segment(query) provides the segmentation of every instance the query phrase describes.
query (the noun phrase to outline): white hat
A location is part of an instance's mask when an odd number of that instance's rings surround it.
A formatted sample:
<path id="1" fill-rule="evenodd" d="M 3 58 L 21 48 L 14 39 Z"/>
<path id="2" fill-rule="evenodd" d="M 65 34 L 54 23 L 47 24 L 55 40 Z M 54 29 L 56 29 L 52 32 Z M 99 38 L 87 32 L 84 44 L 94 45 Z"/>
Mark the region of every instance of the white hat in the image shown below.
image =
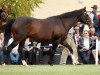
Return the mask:
<path id="1" fill-rule="evenodd" d="M 76 26 L 75 28 L 76 30 L 79 29 L 79 26 Z"/>
<path id="2" fill-rule="evenodd" d="M 85 25 L 83 31 L 89 31 L 90 30 L 88 25 Z"/>

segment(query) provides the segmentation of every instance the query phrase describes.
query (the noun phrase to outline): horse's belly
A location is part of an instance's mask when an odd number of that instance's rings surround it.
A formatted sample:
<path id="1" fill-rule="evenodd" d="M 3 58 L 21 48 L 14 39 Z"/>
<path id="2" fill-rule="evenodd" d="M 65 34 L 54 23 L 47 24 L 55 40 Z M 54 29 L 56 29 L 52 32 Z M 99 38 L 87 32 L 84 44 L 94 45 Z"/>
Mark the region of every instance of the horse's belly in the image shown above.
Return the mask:
<path id="1" fill-rule="evenodd" d="M 52 41 L 52 39 L 51 35 L 45 34 L 35 34 L 30 37 L 34 38 L 32 39 L 36 41 L 42 42 L 45 41 L 43 42 L 48 42 Z"/>

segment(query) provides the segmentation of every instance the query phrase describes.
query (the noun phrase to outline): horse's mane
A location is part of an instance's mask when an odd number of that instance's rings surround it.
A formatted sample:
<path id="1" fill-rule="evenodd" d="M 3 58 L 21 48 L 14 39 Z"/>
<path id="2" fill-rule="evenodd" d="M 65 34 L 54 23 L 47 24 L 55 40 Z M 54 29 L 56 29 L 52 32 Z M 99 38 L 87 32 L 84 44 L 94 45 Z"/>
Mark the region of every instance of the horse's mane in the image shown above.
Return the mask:
<path id="1" fill-rule="evenodd" d="M 70 18 L 81 15 L 83 13 L 84 9 L 79 9 L 81 10 L 77 10 L 65 13 L 62 14 L 57 16 L 57 17 L 66 18 Z"/>

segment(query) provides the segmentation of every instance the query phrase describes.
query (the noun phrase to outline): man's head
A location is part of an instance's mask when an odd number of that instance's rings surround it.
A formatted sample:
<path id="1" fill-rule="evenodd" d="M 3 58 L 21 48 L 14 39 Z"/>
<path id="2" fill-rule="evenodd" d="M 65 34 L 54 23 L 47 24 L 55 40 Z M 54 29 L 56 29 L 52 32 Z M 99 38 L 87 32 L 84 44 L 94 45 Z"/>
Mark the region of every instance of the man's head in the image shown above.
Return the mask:
<path id="1" fill-rule="evenodd" d="M 83 33 L 85 38 L 88 38 L 89 36 L 89 31 L 88 30 L 84 30 Z"/>
<path id="2" fill-rule="evenodd" d="M 8 6 L 7 5 L 3 5 L 2 7 L 2 11 L 6 13 L 7 11 L 8 13 Z"/>
<path id="3" fill-rule="evenodd" d="M 75 27 L 75 32 L 79 32 L 80 27 L 78 26 Z"/>
<path id="4" fill-rule="evenodd" d="M 95 34 L 95 28 L 93 27 L 90 28 L 90 33 L 93 34 Z"/>
<path id="5" fill-rule="evenodd" d="M 96 5 L 94 5 L 90 8 L 92 8 L 94 12 L 96 12 L 98 8 L 98 6 Z"/>

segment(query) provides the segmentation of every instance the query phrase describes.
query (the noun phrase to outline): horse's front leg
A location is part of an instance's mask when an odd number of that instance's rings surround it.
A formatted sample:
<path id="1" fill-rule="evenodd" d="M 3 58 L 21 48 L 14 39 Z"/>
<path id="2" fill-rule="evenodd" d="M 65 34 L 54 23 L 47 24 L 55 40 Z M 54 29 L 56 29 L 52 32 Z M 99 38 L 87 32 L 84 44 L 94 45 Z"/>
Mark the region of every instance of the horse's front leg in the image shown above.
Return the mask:
<path id="1" fill-rule="evenodd" d="M 71 46 L 65 41 L 67 40 L 65 40 L 61 42 L 61 46 L 62 45 L 68 48 L 73 55 L 73 50 Z"/>
<path id="2" fill-rule="evenodd" d="M 57 44 L 53 44 L 52 50 L 51 48 L 50 51 L 50 55 L 49 53 L 50 57 L 50 61 L 47 63 L 50 64 L 52 66 L 53 66 L 54 60 L 54 55 L 56 51 L 58 44 L 57 42 Z"/>

